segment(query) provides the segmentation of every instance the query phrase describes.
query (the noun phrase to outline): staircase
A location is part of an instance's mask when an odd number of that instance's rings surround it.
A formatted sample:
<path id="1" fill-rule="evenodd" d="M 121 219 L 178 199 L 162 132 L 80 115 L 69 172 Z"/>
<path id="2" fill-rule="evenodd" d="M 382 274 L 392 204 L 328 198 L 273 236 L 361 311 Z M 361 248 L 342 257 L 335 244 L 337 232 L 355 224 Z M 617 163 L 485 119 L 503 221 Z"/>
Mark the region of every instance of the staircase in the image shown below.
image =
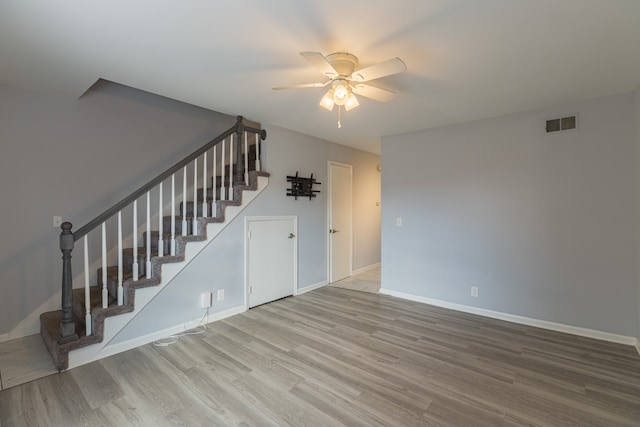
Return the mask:
<path id="1" fill-rule="evenodd" d="M 73 357 L 72 367 L 103 357 L 105 345 L 179 273 L 267 184 L 269 175 L 260 170 L 260 140 L 266 137 L 266 131 L 245 126 L 239 116 L 236 125 L 157 177 L 77 231 L 72 233 L 70 223 L 63 223 L 60 244 L 63 255 L 63 272 L 62 309 L 40 314 L 41 334 L 58 370 L 68 369 L 70 351 Z M 71 253 L 74 243 L 82 239 L 84 243 L 84 286 L 74 287 L 71 282 Z M 130 212 L 132 222 L 130 235 L 123 236 L 122 216 Z M 117 237 L 107 236 L 107 222 L 113 223 L 117 217 Z M 89 241 L 102 247 L 99 257 L 91 259 Z M 146 209 L 146 217 L 140 224 L 137 207 L 139 201 Z M 176 178 L 182 176 L 182 191 L 176 191 Z M 118 244 L 109 251 L 106 250 L 107 242 L 116 240 Z M 152 193 L 155 197 L 156 215 L 152 217 Z M 98 266 L 93 283 L 90 265 Z M 163 204 L 169 185 L 171 189 L 168 203 Z M 125 249 L 123 241 L 131 241 L 131 247 Z"/>

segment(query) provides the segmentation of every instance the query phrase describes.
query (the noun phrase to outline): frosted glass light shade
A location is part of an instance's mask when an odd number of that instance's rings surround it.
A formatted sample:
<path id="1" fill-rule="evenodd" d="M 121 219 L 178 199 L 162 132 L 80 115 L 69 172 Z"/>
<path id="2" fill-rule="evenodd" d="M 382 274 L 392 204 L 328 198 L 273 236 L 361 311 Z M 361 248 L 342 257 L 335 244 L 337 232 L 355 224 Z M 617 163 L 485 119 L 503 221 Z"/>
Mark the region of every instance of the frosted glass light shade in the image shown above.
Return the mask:
<path id="1" fill-rule="evenodd" d="M 346 86 L 342 84 L 338 84 L 334 89 L 334 100 L 335 104 L 340 105 L 345 105 L 349 96 L 349 92 Z"/>
<path id="2" fill-rule="evenodd" d="M 331 89 L 325 93 L 320 102 L 319 105 L 331 112 L 334 107 L 335 102 L 334 101 L 334 91 L 335 90 Z"/>
<path id="3" fill-rule="evenodd" d="M 349 111 L 359 106 L 359 102 L 356 97 L 353 93 L 349 93 L 349 95 L 345 104 L 345 111 Z"/>

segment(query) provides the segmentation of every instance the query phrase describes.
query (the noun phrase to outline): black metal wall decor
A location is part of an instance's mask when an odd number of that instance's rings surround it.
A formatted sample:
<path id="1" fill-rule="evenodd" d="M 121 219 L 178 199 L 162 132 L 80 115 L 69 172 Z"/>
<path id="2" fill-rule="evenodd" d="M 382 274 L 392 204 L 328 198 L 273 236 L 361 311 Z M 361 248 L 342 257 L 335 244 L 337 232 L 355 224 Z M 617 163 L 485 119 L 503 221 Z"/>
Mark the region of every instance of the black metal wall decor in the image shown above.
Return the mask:
<path id="1" fill-rule="evenodd" d="M 309 178 L 299 177 L 297 171 L 295 176 L 287 176 L 287 182 L 291 182 L 291 188 L 287 189 L 287 196 L 294 196 L 296 201 L 300 197 L 309 197 L 309 200 L 317 196 L 315 194 L 321 192 L 318 190 L 314 190 L 312 185 L 320 185 L 321 183 L 316 181 L 313 177 L 313 173 Z"/>

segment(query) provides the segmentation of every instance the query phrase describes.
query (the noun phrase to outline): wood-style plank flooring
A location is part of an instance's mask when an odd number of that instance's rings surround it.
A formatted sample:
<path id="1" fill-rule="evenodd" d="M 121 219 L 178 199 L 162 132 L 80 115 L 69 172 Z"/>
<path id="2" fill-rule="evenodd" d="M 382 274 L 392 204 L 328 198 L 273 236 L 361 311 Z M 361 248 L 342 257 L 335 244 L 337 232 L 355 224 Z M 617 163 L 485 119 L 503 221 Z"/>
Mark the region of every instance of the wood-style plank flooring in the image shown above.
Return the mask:
<path id="1" fill-rule="evenodd" d="M 209 325 L 205 334 L 185 336 L 169 347 L 146 346 L 0 392 L 0 422 L 3 426 L 258 426 L 640 426 L 640 358 L 634 348 L 529 327 L 452 311 L 383 295 L 333 287 L 326 287 L 255 308 L 245 313 Z"/>
<path id="2" fill-rule="evenodd" d="M 41 378 L 58 372 L 44 344 L 42 337 L 38 334 L 16 339 L 0 343 L 0 391 Z"/>
<path id="3" fill-rule="evenodd" d="M 361 291 L 368 292 L 379 293 L 381 285 L 381 267 L 376 267 L 346 278 L 330 284 L 329 286 Z"/>

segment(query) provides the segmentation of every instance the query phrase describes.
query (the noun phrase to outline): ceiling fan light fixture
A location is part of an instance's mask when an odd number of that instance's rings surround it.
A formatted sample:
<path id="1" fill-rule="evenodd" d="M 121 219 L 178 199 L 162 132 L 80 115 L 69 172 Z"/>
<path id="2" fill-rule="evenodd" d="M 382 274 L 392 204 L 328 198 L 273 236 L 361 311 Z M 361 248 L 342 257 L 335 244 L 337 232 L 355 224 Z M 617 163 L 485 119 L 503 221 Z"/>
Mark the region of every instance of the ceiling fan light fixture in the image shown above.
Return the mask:
<path id="1" fill-rule="evenodd" d="M 319 104 L 322 107 L 328 110 L 328 111 L 332 111 L 334 107 L 335 104 L 334 99 L 334 90 L 333 88 L 328 90 L 322 98 Z"/>
<path id="2" fill-rule="evenodd" d="M 333 88 L 334 92 L 334 100 L 335 104 L 340 105 L 345 105 L 349 97 L 350 93 L 348 89 L 344 84 L 340 83 Z"/>
<path id="3" fill-rule="evenodd" d="M 359 102 L 357 98 L 354 94 L 350 92 L 347 100 L 344 106 L 346 111 L 349 111 L 359 106 Z"/>

